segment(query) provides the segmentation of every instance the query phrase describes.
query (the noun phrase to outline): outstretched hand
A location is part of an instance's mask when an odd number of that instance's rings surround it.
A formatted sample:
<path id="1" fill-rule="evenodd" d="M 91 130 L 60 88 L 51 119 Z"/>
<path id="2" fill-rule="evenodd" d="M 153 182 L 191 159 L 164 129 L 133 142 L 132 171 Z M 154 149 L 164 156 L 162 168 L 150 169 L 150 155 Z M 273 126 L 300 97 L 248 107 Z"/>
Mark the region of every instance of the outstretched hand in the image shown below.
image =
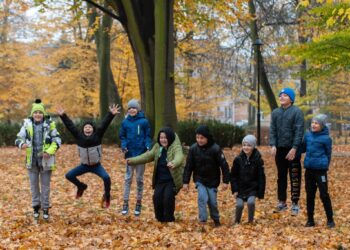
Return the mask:
<path id="1" fill-rule="evenodd" d="M 115 115 L 119 113 L 120 113 L 120 111 L 121 107 L 117 104 L 116 105 L 114 104 L 110 106 L 109 105 L 109 109 L 112 114 Z"/>
<path id="2" fill-rule="evenodd" d="M 64 108 L 63 110 L 62 106 L 58 105 L 56 108 L 57 114 L 61 116 L 65 113 Z"/>

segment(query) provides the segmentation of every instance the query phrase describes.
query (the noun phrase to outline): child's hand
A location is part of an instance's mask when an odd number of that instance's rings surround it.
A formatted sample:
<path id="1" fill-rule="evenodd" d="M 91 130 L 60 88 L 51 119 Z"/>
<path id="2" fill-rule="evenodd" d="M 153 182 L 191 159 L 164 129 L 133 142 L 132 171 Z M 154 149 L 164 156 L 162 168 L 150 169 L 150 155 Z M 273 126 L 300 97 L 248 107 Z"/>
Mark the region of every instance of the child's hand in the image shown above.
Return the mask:
<path id="1" fill-rule="evenodd" d="M 123 148 L 122 151 L 124 154 L 128 152 L 128 149 L 127 148 Z"/>
<path id="2" fill-rule="evenodd" d="M 29 147 L 28 144 L 25 143 L 21 145 L 21 149 L 25 149 Z"/>
<path id="3" fill-rule="evenodd" d="M 222 190 L 227 190 L 229 185 L 225 183 L 223 183 L 222 188 Z"/>
<path id="4" fill-rule="evenodd" d="M 50 156 L 48 153 L 44 152 L 43 154 L 43 158 L 46 160 L 47 160 L 51 157 Z"/>
<path id="5" fill-rule="evenodd" d="M 168 162 L 167 165 L 167 166 L 169 169 L 173 169 L 175 167 L 173 163 L 172 162 Z"/>
<path id="6" fill-rule="evenodd" d="M 109 109 L 112 114 L 115 115 L 119 113 L 120 113 L 120 111 L 121 107 L 117 104 L 118 105 L 112 104 L 114 105 L 109 106 Z"/>
<path id="7" fill-rule="evenodd" d="M 234 198 L 237 198 L 238 192 L 234 192 L 233 194 Z"/>
<path id="8" fill-rule="evenodd" d="M 186 192 L 190 191 L 189 190 L 189 184 L 184 184 L 183 186 L 183 190 Z"/>
<path id="9" fill-rule="evenodd" d="M 56 108 L 57 114 L 60 116 L 62 116 L 65 112 L 63 108 L 61 107 L 63 106 L 58 105 Z"/>

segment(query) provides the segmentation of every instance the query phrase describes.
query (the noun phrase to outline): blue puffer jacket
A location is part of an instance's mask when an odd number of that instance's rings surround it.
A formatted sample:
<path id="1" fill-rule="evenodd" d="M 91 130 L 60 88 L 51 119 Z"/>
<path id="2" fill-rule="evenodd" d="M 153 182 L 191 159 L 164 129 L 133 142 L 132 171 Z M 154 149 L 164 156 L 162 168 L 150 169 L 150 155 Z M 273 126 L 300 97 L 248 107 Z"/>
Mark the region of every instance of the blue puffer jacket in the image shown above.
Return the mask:
<path id="1" fill-rule="evenodd" d="M 125 156 L 127 158 L 134 157 L 139 155 L 143 153 L 152 147 L 152 141 L 150 133 L 151 133 L 150 125 L 143 112 L 138 112 L 137 115 L 133 116 L 128 115 L 123 121 L 120 128 L 119 135 L 121 142 L 121 147 L 124 151 L 126 149 L 128 150 Z"/>
<path id="2" fill-rule="evenodd" d="M 302 144 L 302 149 L 303 153 L 306 152 L 306 155 L 304 161 L 304 168 L 309 169 L 328 170 L 331 158 L 332 148 L 332 140 L 329 136 L 329 131 L 327 127 L 324 127 L 322 131 L 318 132 L 313 132 L 309 131 L 305 134 L 303 143 Z"/>

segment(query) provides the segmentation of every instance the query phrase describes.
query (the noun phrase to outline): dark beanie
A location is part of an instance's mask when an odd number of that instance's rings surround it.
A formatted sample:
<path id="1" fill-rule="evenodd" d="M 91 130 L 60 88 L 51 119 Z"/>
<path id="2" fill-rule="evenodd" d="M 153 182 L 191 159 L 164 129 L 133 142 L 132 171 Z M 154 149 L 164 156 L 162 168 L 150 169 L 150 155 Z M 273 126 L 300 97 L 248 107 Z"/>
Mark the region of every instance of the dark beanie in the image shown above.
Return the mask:
<path id="1" fill-rule="evenodd" d="M 169 127 L 165 127 L 161 128 L 158 134 L 158 136 L 157 141 L 159 145 L 161 145 L 160 140 L 160 135 L 162 132 L 165 133 L 166 137 L 168 141 L 168 148 L 175 140 L 175 134 L 173 130 Z"/>
<path id="2" fill-rule="evenodd" d="M 195 133 L 198 134 L 199 134 L 207 138 L 208 140 L 208 145 L 212 145 L 214 142 L 213 137 L 209 130 L 209 127 L 206 125 L 201 125 L 196 129 Z"/>
<path id="3" fill-rule="evenodd" d="M 85 120 L 82 125 L 82 132 L 84 129 L 85 125 L 91 125 L 93 128 L 94 133 L 96 130 L 95 123 L 91 120 Z"/>

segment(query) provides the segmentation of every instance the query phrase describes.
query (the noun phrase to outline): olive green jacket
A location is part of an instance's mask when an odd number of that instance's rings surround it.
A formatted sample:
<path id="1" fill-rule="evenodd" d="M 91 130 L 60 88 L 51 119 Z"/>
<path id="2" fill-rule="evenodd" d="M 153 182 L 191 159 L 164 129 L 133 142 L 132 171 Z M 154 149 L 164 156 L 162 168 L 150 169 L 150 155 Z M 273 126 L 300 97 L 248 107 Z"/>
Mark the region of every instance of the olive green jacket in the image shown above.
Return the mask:
<path id="1" fill-rule="evenodd" d="M 183 185 L 183 174 L 185 162 L 184 161 L 184 155 L 182 150 L 182 146 L 178 136 L 176 135 L 174 142 L 170 145 L 167 151 L 167 161 L 173 163 L 174 167 L 175 168 L 169 169 L 175 185 L 177 194 Z M 157 143 L 156 143 L 151 150 L 144 153 L 136 157 L 130 158 L 128 160 L 128 165 L 136 165 L 143 164 L 154 161 L 154 168 L 152 180 L 152 186 L 154 190 L 156 182 L 156 176 L 157 166 L 158 160 L 161 154 L 162 147 Z"/>

